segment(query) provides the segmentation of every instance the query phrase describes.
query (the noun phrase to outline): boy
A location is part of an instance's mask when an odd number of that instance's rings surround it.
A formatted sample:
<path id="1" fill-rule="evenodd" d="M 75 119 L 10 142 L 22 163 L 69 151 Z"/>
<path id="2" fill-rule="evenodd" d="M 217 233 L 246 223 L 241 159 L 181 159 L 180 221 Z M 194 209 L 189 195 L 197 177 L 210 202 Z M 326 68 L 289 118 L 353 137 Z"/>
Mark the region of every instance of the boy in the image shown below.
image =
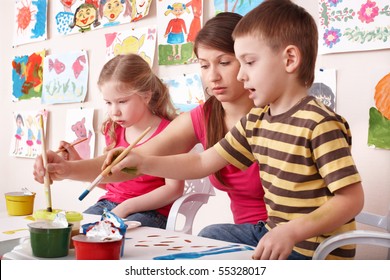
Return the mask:
<path id="1" fill-rule="evenodd" d="M 126 166 L 136 166 L 139 173 L 178 179 L 197 178 L 204 177 L 230 163 L 242 169 L 248 167 L 256 160 L 260 166 L 260 175 L 265 191 L 265 200 L 269 217 L 267 221 L 261 222 L 253 232 L 227 229 L 223 233 L 226 241 L 231 234 L 253 234 L 258 242 L 253 259 L 310 259 L 318 245 L 326 238 L 337 233 L 355 229 L 354 217 L 362 210 L 364 200 L 361 180 L 352 158 L 350 149 L 351 141 L 349 127 L 346 121 L 314 98 L 308 95 L 308 89 L 314 81 L 314 70 L 317 53 L 317 29 L 313 18 L 302 8 L 288 0 L 267 0 L 247 14 L 238 24 L 233 34 L 235 41 L 235 52 L 241 66 L 238 76 L 248 90 L 257 108 L 253 108 L 222 140 L 213 147 L 200 154 L 189 154 L 164 157 L 145 157 L 132 153 L 111 170 L 114 174 Z M 354 246 L 347 246 L 333 251 L 330 256 L 337 259 L 354 257 L 355 251 Z"/>

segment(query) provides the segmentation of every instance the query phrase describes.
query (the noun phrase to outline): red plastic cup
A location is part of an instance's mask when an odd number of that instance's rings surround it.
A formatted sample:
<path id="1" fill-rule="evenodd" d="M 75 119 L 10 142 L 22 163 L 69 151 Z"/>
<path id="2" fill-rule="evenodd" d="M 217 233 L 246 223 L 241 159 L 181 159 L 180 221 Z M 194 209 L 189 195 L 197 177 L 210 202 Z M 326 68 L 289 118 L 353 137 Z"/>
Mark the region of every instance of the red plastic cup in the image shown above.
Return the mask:
<path id="1" fill-rule="evenodd" d="M 104 241 L 94 238 L 88 237 L 85 235 L 77 235 L 72 237 L 73 242 L 75 249 L 75 255 L 77 260 L 119 260 L 121 256 L 121 249 L 123 238 L 119 240 L 104 240 Z"/>

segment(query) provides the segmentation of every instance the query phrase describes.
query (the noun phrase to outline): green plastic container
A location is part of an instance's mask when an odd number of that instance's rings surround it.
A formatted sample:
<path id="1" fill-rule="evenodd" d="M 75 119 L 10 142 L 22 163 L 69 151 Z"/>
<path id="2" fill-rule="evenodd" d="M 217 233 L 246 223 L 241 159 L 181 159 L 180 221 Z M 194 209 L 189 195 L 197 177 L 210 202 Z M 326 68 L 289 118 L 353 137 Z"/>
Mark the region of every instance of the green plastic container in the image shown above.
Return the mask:
<path id="1" fill-rule="evenodd" d="M 80 232 L 80 223 L 83 219 L 83 215 L 81 213 L 74 211 L 65 211 L 65 215 L 68 222 L 69 223 L 73 224 L 71 236 L 72 237 L 79 234 Z M 37 221 L 51 221 L 55 219 L 56 214 L 64 210 L 57 209 L 53 209 L 52 212 L 48 212 L 48 211 L 44 209 L 39 209 L 41 210 L 36 210 L 33 214 L 34 219 Z M 74 247 L 73 241 L 71 238 L 70 244 L 70 248 L 73 249 Z"/>
<path id="2" fill-rule="evenodd" d="M 68 255 L 69 251 L 70 240 L 71 234 L 72 224 L 70 224 L 65 228 L 54 228 L 51 223 L 45 222 L 36 222 L 28 224 L 30 235 L 30 239 L 32 250 L 33 255 L 37 257 L 46 258 L 55 258 L 64 257 Z"/>

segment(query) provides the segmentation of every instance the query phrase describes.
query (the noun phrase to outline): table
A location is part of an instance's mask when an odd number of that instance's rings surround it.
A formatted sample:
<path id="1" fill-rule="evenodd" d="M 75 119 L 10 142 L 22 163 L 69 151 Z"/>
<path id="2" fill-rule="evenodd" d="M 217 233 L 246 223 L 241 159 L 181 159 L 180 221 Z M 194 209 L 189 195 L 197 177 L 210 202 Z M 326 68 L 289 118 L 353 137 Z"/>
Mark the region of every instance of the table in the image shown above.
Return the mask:
<path id="1" fill-rule="evenodd" d="M 248 246 L 221 241 L 162 229 L 141 226 L 136 228 L 128 229 L 125 236 L 125 242 L 122 260 L 144 260 L 163 259 L 169 256 L 168 259 L 220 259 L 231 260 L 246 259 L 250 260 L 253 253 L 253 248 Z M 9 252 L 3 255 L 3 260 L 19 260 L 23 259 L 30 260 L 44 259 L 33 256 L 29 239 L 29 232 L 25 231 L 21 242 Z M 84 218 L 81 224 L 98 221 L 100 216 L 83 214 Z M 70 249 L 68 256 L 60 258 L 55 258 L 55 260 L 75 260 L 75 254 L 74 249 Z M 174 254 L 184 254 L 180 256 Z"/>

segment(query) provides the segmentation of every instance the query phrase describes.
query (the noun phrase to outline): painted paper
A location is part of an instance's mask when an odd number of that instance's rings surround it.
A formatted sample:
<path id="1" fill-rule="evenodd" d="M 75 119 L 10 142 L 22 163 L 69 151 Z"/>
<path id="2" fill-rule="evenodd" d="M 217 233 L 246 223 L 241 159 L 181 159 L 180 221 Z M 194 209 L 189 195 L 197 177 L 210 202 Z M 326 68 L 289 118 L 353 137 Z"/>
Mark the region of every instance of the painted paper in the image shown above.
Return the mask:
<path id="1" fill-rule="evenodd" d="M 82 159 L 89 159 L 94 157 L 95 137 L 93 126 L 93 120 L 94 108 L 77 108 L 75 109 L 68 109 L 67 112 L 65 132 L 66 133 L 65 138 L 66 142 L 72 143 L 84 138 L 88 138 L 87 140 L 76 145 L 74 147 Z"/>
<path id="2" fill-rule="evenodd" d="M 46 40 L 47 38 L 47 0 L 15 0 L 15 11 L 14 34 L 13 45 L 15 46 L 28 43 Z"/>
<path id="3" fill-rule="evenodd" d="M 53 0 L 54 17 L 51 18 L 51 25 L 54 26 L 54 35 L 63 35 L 83 33 L 102 28 L 115 26 L 140 20 L 148 14 L 152 0 L 76 0 Z"/>
<path id="4" fill-rule="evenodd" d="M 42 153 L 42 132 L 40 126 L 40 115 L 43 115 L 44 127 L 46 133 L 46 126 L 48 115 L 48 111 L 16 111 L 12 113 L 14 122 L 13 129 L 14 133 L 12 136 L 9 155 L 16 157 L 34 158 Z"/>
<path id="5" fill-rule="evenodd" d="M 132 22 L 141 20 L 143 18 L 148 15 L 150 7 L 152 3 L 152 0 L 131 0 L 131 11 L 132 9 L 131 20 Z M 160 1 L 162 0 L 158 0 Z"/>
<path id="6" fill-rule="evenodd" d="M 315 77 L 314 82 L 309 91 L 310 95 L 314 96 L 324 104 L 329 107 L 334 111 L 336 110 L 336 69 L 324 69 L 322 68 L 315 71 Z"/>
<path id="7" fill-rule="evenodd" d="M 49 55 L 44 58 L 44 82 L 42 96 L 42 104 L 48 104 L 83 102 L 87 93 L 88 77 L 89 68 L 88 63 L 88 56 L 86 51 L 82 50 L 61 54 Z"/>
<path id="8" fill-rule="evenodd" d="M 333 0 L 319 0 L 319 22 L 318 26 L 319 30 L 319 53 L 321 54 L 341 52 L 360 51 L 390 48 L 390 6 L 388 0 L 357 0 L 353 1 Z"/>
<path id="9" fill-rule="evenodd" d="M 193 51 L 193 43 L 195 38 L 201 27 L 202 19 L 202 11 L 203 1 L 199 0 L 195 1 L 187 1 L 181 2 L 174 0 L 157 1 L 158 37 L 158 59 L 159 65 L 172 65 L 185 64 L 197 62 L 196 56 Z"/>
<path id="10" fill-rule="evenodd" d="M 40 98 L 42 94 L 43 72 L 43 63 L 45 55 L 45 50 L 40 52 L 36 52 L 29 55 L 18 56 L 13 59 L 12 64 L 12 84 L 13 82 L 12 100 L 15 101 L 25 100 L 33 98 Z"/>
<path id="11" fill-rule="evenodd" d="M 375 88 L 375 92 L 374 97 L 376 108 L 371 106 L 369 113 L 370 118 L 369 119 L 368 145 L 372 147 L 384 149 L 390 149 L 390 72 L 378 82 Z"/>
<path id="12" fill-rule="evenodd" d="M 197 106 L 204 103 L 205 99 L 204 92 L 201 80 L 200 75 L 196 73 L 192 73 L 173 77 L 162 78 L 163 82 L 168 86 L 170 94 L 172 101 L 177 109 L 178 113 L 186 112 L 191 110 Z"/>
<path id="13" fill-rule="evenodd" d="M 140 55 L 144 60 L 148 62 L 151 68 L 153 66 L 154 56 L 156 45 L 157 29 L 157 25 L 151 26 L 124 31 L 105 34 L 106 42 L 106 51 L 107 61 L 117 55 L 121 54 L 134 53 Z"/>
<path id="14" fill-rule="evenodd" d="M 246 14 L 251 10 L 264 1 L 262 0 L 250 0 L 252 1 L 244 0 L 214 0 L 214 6 L 215 14 L 217 14 L 221 12 L 232 12 L 237 13 L 241 15 L 245 15 Z"/>

